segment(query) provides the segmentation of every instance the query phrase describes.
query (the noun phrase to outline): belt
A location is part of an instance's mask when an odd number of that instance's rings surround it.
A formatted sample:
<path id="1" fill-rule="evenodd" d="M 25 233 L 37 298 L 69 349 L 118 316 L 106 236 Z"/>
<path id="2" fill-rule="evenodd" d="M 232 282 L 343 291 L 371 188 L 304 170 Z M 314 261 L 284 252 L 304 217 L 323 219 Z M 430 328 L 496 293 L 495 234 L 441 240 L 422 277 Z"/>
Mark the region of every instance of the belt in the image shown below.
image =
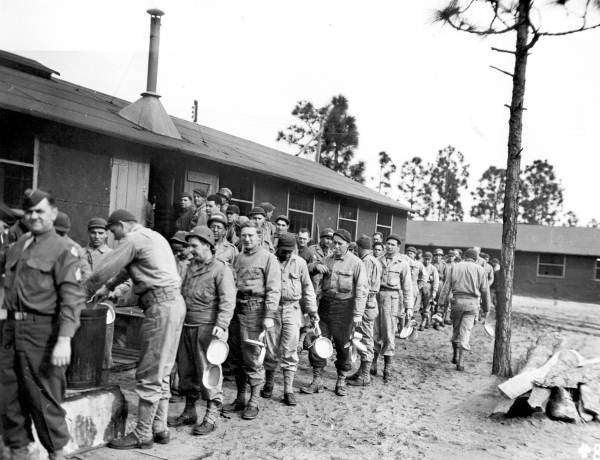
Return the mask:
<path id="1" fill-rule="evenodd" d="M 149 307 L 153 303 L 163 302 L 165 301 L 174 300 L 179 293 L 178 289 L 174 287 L 160 287 L 151 289 L 143 293 L 140 297 L 140 301 L 144 306 Z"/>
<path id="2" fill-rule="evenodd" d="M 280 306 L 283 307 L 297 304 L 298 302 L 299 304 L 300 299 L 296 299 L 298 300 L 280 300 Z"/>
<path id="3" fill-rule="evenodd" d="M 22 321 L 33 322 L 48 323 L 52 323 L 56 321 L 54 315 L 47 315 L 30 312 L 6 310 L 2 310 L 6 312 L 6 320 L 13 321 Z M 0 319 L 4 319 L 1 317 L 4 316 L 0 314 Z"/>
<path id="4" fill-rule="evenodd" d="M 380 292 L 383 291 L 394 291 L 398 292 L 400 290 L 397 288 L 392 288 L 384 286 L 381 286 L 380 288 Z"/>
<path id="5" fill-rule="evenodd" d="M 239 311 L 252 311 L 264 308 L 265 300 L 260 298 L 241 299 L 239 298 L 235 300 Z"/>

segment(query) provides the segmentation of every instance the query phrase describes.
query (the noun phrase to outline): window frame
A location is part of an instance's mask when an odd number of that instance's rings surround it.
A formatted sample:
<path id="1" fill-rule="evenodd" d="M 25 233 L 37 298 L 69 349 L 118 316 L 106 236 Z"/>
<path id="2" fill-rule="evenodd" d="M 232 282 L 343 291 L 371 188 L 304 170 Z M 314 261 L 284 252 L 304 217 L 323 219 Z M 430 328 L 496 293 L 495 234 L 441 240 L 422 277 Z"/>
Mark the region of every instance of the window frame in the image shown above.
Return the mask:
<path id="1" fill-rule="evenodd" d="M 312 191 L 312 211 L 310 212 L 293 208 L 290 207 L 290 197 L 292 188 L 288 186 L 287 193 L 286 207 L 287 211 L 287 216 L 290 221 L 290 228 L 291 226 L 291 219 L 290 212 L 295 212 L 303 214 L 310 215 L 311 217 L 311 224 L 308 228 L 312 237 L 313 232 L 313 228 L 315 223 L 315 216 L 316 194 Z"/>
<path id="2" fill-rule="evenodd" d="M 599 281 L 600 283 L 599 269 L 600 271 L 600 257 L 597 257 L 595 261 L 593 277 L 594 282 L 595 281 Z"/>
<path id="3" fill-rule="evenodd" d="M 562 264 L 541 263 L 541 265 L 556 267 L 562 267 L 562 275 L 558 276 L 552 275 L 548 275 L 540 274 L 540 256 L 543 254 L 538 253 L 537 258 L 536 277 L 541 278 L 564 279 L 566 274 L 566 255 L 562 254 L 552 254 L 557 256 L 561 256 L 563 261 Z"/>
<path id="4" fill-rule="evenodd" d="M 380 232 L 379 227 L 383 227 L 384 228 L 389 229 L 388 237 L 392 232 L 394 217 L 393 213 L 389 212 L 390 218 L 390 226 L 379 224 L 379 219 L 380 211 L 378 210 L 377 212 L 375 233 L 376 232 Z"/>
<path id="5" fill-rule="evenodd" d="M 243 199 L 235 198 L 235 196 L 231 197 L 230 204 L 236 204 L 240 203 L 249 204 L 251 209 L 252 208 L 254 207 L 255 197 L 256 188 L 255 187 L 255 180 L 252 180 L 251 184 L 252 192 L 252 199 L 251 201 Z M 228 186 L 223 184 L 221 183 L 226 181 L 222 181 L 220 175 L 219 176 L 219 188 L 224 187 Z M 242 212 L 240 215 L 244 215 Z"/>
<path id="6" fill-rule="evenodd" d="M 349 219 L 341 217 L 341 209 L 342 201 L 341 199 L 337 201 L 339 202 L 338 203 L 337 229 L 342 228 L 340 225 L 340 221 L 353 222 L 354 222 L 354 231 L 352 236 L 355 240 L 357 236 L 358 225 L 358 222 L 360 218 L 360 208 L 357 202 L 356 207 L 356 220 Z"/>
<path id="7" fill-rule="evenodd" d="M 37 190 L 38 186 L 39 162 L 39 138 L 36 136 L 34 136 L 33 149 L 33 162 L 31 163 L 21 162 L 12 160 L 2 159 L 2 152 L 0 149 L 0 163 L 29 168 L 31 168 L 32 172 L 32 188 Z"/>

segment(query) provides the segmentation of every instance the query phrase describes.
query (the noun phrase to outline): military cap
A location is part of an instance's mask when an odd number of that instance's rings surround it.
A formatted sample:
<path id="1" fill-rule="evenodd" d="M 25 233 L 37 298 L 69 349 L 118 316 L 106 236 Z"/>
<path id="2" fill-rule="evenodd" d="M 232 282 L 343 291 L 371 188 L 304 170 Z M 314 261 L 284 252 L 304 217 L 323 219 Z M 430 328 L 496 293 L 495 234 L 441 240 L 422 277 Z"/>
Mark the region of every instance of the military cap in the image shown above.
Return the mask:
<path id="1" fill-rule="evenodd" d="M 495 258 L 493 258 L 490 260 L 490 264 L 493 265 L 498 264 L 500 263 L 499 259 Z"/>
<path id="2" fill-rule="evenodd" d="M 372 249 L 372 240 L 368 235 L 362 234 L 356 241 L 356 243 L 359 248 L 368 250 Z"/>
<path id="3" fill-rule="evenodd" d="M 482 258 L 486 259 L 487 258 L 489 259 L 490 256 L 486 253 L 484 252 L 480 252 L 479 256 Z"/>
<path id="4" fill-rule="evenodd" d="M 119 209 L 114 211 L 110 215 L 108 219 L 107 225 L 109 226 L 117 224 L 121 222 L 138 222 L 134 215 L 130 212 L 124 209 Z"/>
<path id="5" fill-rule="evenodd" d="M 218 191 L 218 195 L 220 195 L 226 198 L 228 202 L 232 197 L 232 192 L 229 188 L 223 187 Z"/>
<path id="6" fill-rule="evenodd" d="M 478 254 L 476 250 L 471 248 L 465 251 L 464 254 L 463 258 L 466 259 L 470 259 L 477 260 L 478 256 Z"/>
<path id="7" fill-rule="evenodd" d="M 400 244 L 402 243 L 401 239 L 399 235 L 395 234 L 391 233 L 393 234 L 388 235 L 388 238 L 387 236 L 386 241 L 390 240 L 391 239 L 395 240 Z"/>
<path id="8" fill-rule="evenodd" d="M 296 243 L 294 235 L 290 233 L 286 233 L 286 234 L 281 235 L 278 240 L 277 248 L 279 249 L 288 250 L 294 250 L 296 245 Z"/>
<path id="9" fill-rule="evenodd" d="M 412 252 L 416 254 L 417 252 L 416 248 L 412 246 L 410 246 L 406 248 L 405 252 L 407 253 Z"/>
<path id="10" fill-rule="evenodd" d="M 53 200 L 50 194 L 42 190 L 36 189 L 27 189 L 25 192 L 22 206 L 25 211 L 35 206 L 41 202 L 44 198 L 48 200 L 52 205 Z"/>
<path id="11" fill-rule="evenodd" d="M 347 242 L 350 243 L 352 242 L 352 238 L 350 234 L 347 230 L 343 229 L 338 229 L 332 234 L 335 236 L 337 236 L 341 238 Z"/>
<path id="12" fill-rule="evenodd" d="M 248 214 L 249 216 L 258 215 L 262 215 L 266 217 L 266 213 L 264 208 L 262 207 L 254 207 Z"/>
<path id="13" fill-rule="evenodd" d="M 183 231 L 177 231 L 170 239 L 171 242 L 179 243 L 183 244 L 187 244 L 186 238 L 187 234 L 187 232 Z"/>
<path id="14" fill-rule="evenodd" d="M 227 208 L 226 210 L 226 214 L 240 214 L 240 210 L 238 206 L 234 204 L 230 204 Z"/>
<path id="15" fill-rule="evenodd" d="M 193 237 L 196 237 L 208 244 L 214 248 L 215 244 L 214 236 L 212 231 L 208 227 L 204 226 L 195 226 L 191 231 L 186 234 L 186 241 Z"/>
<path id="16" fill-rule="evenodd" d="M 98 217 L 94 217 L 94 218 L 89 219 L 87 227 L 89 231 L 95 228 L 101 228 L 106 229 L 107 227 L 107 222 L 105 219 Z"/>
<path id="17" fill-rule="evenodd" d="M 443 257 L 444 253 L 443 250 L 438 248 L 434 252 L 435 255 L 442 255 Z"/>
<path id="18" fill-rule="evenodd" d="M 180 199 L 185 198 L 191 199 L 189 200 L 192 201 L 193 199 L 192 195 L 188 192 L 184 192 L 180 194 Z"/>
<path id="19" fill-rule="evenodd" d="M 327 227 L 320 232 L 320 238 L 327 237 L 333 237 L 334 233 L 334 230 L 331 228 Z"/>
<path id="20" fill-rule="evenodd" d="M 265 212 L 271 212 L 275 210 L 275 206 L 268 202 L 264 202 L 259 205 Z"/>
<path id="21" fill-rule="evenodd" d="M 226 227 L 227 225 L 227 219 L 225 215 L 220 212 L 216 212 L 211 214 L 207 221 L 207 225 L 210 226 L 212 222 L 218 222 L 222 224 Z"/>
<path id="22" fill-rule="evenodd" d="M 193 194 L 196 194 L 204 198 L 207 196 L 207 191 L 204 189 L 200 188 L 196 188 L 194 189 L 193 190 Z"/>
<path id="23" fill-rule="evenodd" d="M 431 252 L 427 251 L 426 251 L 423 256 L 425 258 L 433 258 L 433 254 Z"/>
<path id="24" fill-rule="evenodd" d="M 54 222 L 54 228 L 58 231 L 67 233 L 69 232 L 71 228 L 71 224 L 69 216 L 65 213 L 61 211 L 59 211 L 56 218 Z"/>
<path id="25" fill-rule="evenodd" d="M 278 220 L 283 220 L 289 227 L 290 222 L 287 216 L 283 215 L 279 215 L 275 220 L 275 222 L 280 221 Z"/>

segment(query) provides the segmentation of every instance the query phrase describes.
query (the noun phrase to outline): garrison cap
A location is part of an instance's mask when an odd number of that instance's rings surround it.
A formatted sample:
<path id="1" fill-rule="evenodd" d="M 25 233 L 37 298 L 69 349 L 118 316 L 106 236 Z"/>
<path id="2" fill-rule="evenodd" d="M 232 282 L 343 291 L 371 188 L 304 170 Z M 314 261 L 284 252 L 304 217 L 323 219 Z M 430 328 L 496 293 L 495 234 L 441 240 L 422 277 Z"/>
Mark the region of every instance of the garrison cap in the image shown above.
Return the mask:
<path id="1" fill-rule="evenodd" d="M 438 248 L 434 252 L 435 255 L 442 255 L 443 257 L 444 253 L 443 250 Z"/>
<path id="2" fill-rule="evenodd" d="M 226 210 L 226 214 L 240 214 L 240 210 L 238 206 L 234 204 L 230 204 L 227 208 Z"/>
<path id="3" fill-rule="evenodd" d="M 264 208 L 259 206 L 258 207 L 251 208 L 253 209 L 248 214 L 249 216 L 258 215 L 262 215 L 265 217 L 266 217 L 266 213 Z"/>
<path id="4" fill-rule="evenodd" d="M 219 188 L 218 194 L 225 198 L 226 198 L 227 201 L 231 200 L 232 196 L 232 192 L 229 188 L 223 187 L 220 190 Z"/>
<path id="5" fill-rule="evenodd" d="M 94 218 L 89 219 L 87 227 L 89 231 L 95 228 L 101 228 L 106 229 L 107 227 L 107 222 L 105 219 L 98 217 L 94 217 Z"/>
<path id="6" fill-rule="evenodd" d="M 412 246 L 410 246 L 406 248 L 405 252 L 407 253 L 412 252 L 416 254 L 417 252 L 416 248 Z"/>
<path id="7" fill-rule="evenodd" d="M 207 221 L 207 225 L 210 226 L 212 222 L 218 222 L 222 224 L 225 228 L 227 225 L 227 220 L 226 216 L 222 213 L 220 212 L 216 212 L 211 214 Z"/>
<path id="8" fill-rule="evenodd" d="M 331 228 L 327 227 L 320 232 L 320 238 L 327 237 L 333 237 L 334 233 L 334 230 Z"/>
<path id="9" fill-rule="evenodd" d="M 188 192 L 184 192 L 180 194 L 180 199 L 184 198 L 188 198 L 191 202 L 193 199 L 192 194 L 191 194 Z"/>
<path id="10" fill-rule="evenodd" d="M 390 240 L 391 239 L 395 240 L 400 244 L 402 243 L 401 239 L 399 235 L 395 234 L 391 233 L 393 234 L 388 235 L 388 238 L 387 236 L 386 241 Z"/>
<path id="11" fill-rule="evenodd" d="M 64 232 L 67 233 L 70 231 L 71 227 L 71 222 L 69 216 L 65 213 L 61 211 L 59 211 L 56 218 L 54 222 L 54 228 L 58 231 Z"/>
<path id="12" fill-rule="evenodd" d="M 476 250 L 471 248 L 465 251 L 463 257 L 465 259 L 470 259 L 477 260 L 478 256 L 478 254 Z"/>
<path id="13" fill-rule="evenodd" d="M 170 239 L 170 241 L 176 243 L 187 244 L 186 238 L 187 234 L 187 232 L 183 231 L 177 231 Z"/>
<path id="14" fill-rule="evenodd" d="M 286 233 L 286 234 L 281 235 L 278 240 L 278 242 L 277 249 L 288 250 L 294 250 L 296 246 L 296 243 L 294 235 L 290 233 Z"/>
<path id="15" fill-rule="evenodd" d="M 289 227 L 290 222 L 287 216 L 283 215 L 279 215 L 275 220 L 275 222 L 280 221 L 278 220 L 283 220 Z"/>
<path id="16" fill-rule="evenodd" d="M 195 226 L 191 231 L 186 234 L 186 241 L 193 237 L 196 237 L 200 239 L 214 248 L 215 244 L 214 236 L 212 231 L 208 227 L 204 226 Z"/>
<path id="17" fill-rule="evenodd" d="M 118 224 L 122 221 L 123 222 L 137 222 L 137 220 L 133 214 L 127 210 L 123 209 L 119 209 L 111 213 L 108 219 L 107 225 L 109 226 L 113 225 Z"/>
<path id="18" fill-rule="evenodd" d="M 259 207 L 260 207 L 266 212 L 271 212 L 275 210 L 275 206 L 268 202 L 262 202 L 264 203 L 260 203 Z"/>
<path id="19" fill-rule="evenodd" d="M 357 239 L 356 244 L 359 248 L 368 250 L 372 249 L 372 240 L 368 235 L 364 234 Z"/>
<path id="20" fill-rule="evenodd" d="M 35 206 L 41 202 L 45 198 L 52 204 L 53 200 L 50 194 L 42 190 L 36 189 L 26 189 L 25 192 L 22 205 L 23 209 L 26 210 Z"/>
<path id="21" fill-rule="evenodd" d="M 350 243 L 352 242 L 352 238 L 350 234 L 347 230 L 343 229 L 337 229 L 333 234 L 334 236 L 338 236 L 344 240 L 348 243 Z"/>

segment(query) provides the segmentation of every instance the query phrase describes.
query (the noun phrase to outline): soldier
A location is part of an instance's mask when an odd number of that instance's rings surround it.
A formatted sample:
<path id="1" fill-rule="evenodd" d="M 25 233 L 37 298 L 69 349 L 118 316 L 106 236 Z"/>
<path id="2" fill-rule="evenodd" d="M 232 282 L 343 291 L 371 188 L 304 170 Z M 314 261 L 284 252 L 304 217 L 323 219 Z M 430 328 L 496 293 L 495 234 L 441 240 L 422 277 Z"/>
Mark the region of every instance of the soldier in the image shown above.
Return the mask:
<path id="1" fill-rule="evenodd" d="M 418 330 L 423 332 L 424 328 L 429 328 L 431 321 L 431 306 L 437 297 L 439 286 L 439 275 L 437 270 L 432 263 L 433 256 L 431 252 L 428 251 L 424 253 L 423 263 L 424 271 L 424 283 L 421 289 L 421 306 L 420 310 L 421 316 L 421 322 Z"/>
<path id="2" fill-rule="evenodd" d="M 420 307 L 421 295 L 421 289 L 425 281 L 425 276 L 423 264 L 418 260 L 416 259 L 417 251 L 413 246 L 406 247 L 406 254 L 411 272 L 413 298 L 411 304 L 406 306 L 406 315 L 407 321 L 413 318 L 414 309 Z"/>
<path id="3" fill-rule="evenodd" d="M 227 222 L 228 223 L 227 228 L 226 236 L 226 240 L 237 247 L 239 241 L 240 231 L 239 216 L 240 218 L 240 210 L 238 206 L 234 204 L 230 204 L 227 208 L 226 212 Z"/>
<path id="4" fill-rule="evenodd" d="M 356 331 L 362 334 L 361 342 L 365 345 L 365 350 L 359 350 L 361 361 L 360 367 L 358 371 L 348 379 L 348 384 L 352 386 L 367 386 L 371 384 L 370 373 L 371 364 L 374 358 L 374 350 L 373 331 L 374 323 L 379 313 L 376 296 L 379 292 L 381 279 L 382 267 L 380 263 L 372 254 L 372 245 L 371 238 L 365 234 L 356 240 L 358 255 L 365 267 L 368 281 L 368 291 L 366 305 L 361 324 L 356 327 Z"/>
<path id="5" fill-rule="evenodd" d="M 201 224 L 204 225 L 206 221 L 206 190 L 199 188 L 193 189 L 193 197 L 195 209 L 192 219 L 192 228 Z"/>
<path id="6" fill-rule="evenodd" d="M 322 280 L 325 269 L 321 266 L 324 259 L 331 254 L 331 249 L 334 231 L 330 228 L 326 228 L 320 232 L 319 244 L 312 245 L 310 248 L 315 256 L 314 261 L 308 263 L 309 271 L 317 299 L 318 305 L 321 297 Z"/>
<path id="7" fill-rule="evenodd" d="M 373 256 L 377 258 L 378 258 L 384 254 L 384 244 L 380 242 L 374 242 L 372 246 L 373 252 Z"/>
<path id="8" fill-rule="evenodd" d="M 130 278 L 144 312 L 144 317 L 141 327 L 141 352 L 136 371 L 136 391 L 139 397 L 137 425 L 134 430 L 122 438 L 111 441 L 107 446 L 117 449 L 151 448 L 154 442 L 166 444 L 171 438 L 166 424 L 170 394 L 170 379 L 185 315 L 185 304 L 180 292 L 181 279 L 177 272 L 176 262 L 167 241 L 159 234 L 138 224 L 135 217 L 128 210 L 118 209 L 109 216 L 108 226 L 119 244 L 107 257 L 86 283 L 90 289 L 96 289 L 95 298 L 106 297 L 115 286 Z"/>
<path id="9" fill-rule="evenodd" d="M 379 232 L 375 232 L 373 235 L 372 244 L 376 243 L 380 243 L 383 244 L 384 238 L 384 237 L 383 233 Z"/>
<path id="10" fill-rule="evenodd" d="M 202 423 L 195 425 L 192 432 L 196 435 L 206 435 L 213 431 L 222 406 L 223 394 L 221 380 L 212 388 L 204 387 L 202 376 L 209 366 L 206 352 L 213 339 L 227 340 L 227 333 L 235 306 L 235 284 L 232 272 L 223 261 L 215 258 L 215 243 L 213 232 L 206 227 L 196 227 L 186 236 L 193 258 L 182 286 L 182 291 L 187 309 L 182 335 L 177 354 L 177 361 L 180 378 L 179 391 L 187 398 L 183 413 L 176 417 L 169 417 L 168 425 L 173 427 L 196 424 L 197 420 L 196 403 L 201 395 L 207 402 L 207 408 Z"/>
<path id="11" fill-rule="evenodd" d="M 177 231 L 190 231 L 193 225 L 192 221 L 195 212 L 195 208 L 193 202 L 193 198 L 191 194 L 185 192 L 180 195 L 180 206 L 182 210 L 180 215 L 175 222 L 175 226 Z"/>
<path id="12" fill-rule="evenodd" d="M 185 276 L 186 272 L 190 262 L 190 255 L 186 238 L 187 232 L 182 231 L 178 231 L 170 238 L 170 242 L 173 254 L 175 258 L 177 267 L 177 272 L 182 280 Z"/>
<path id="13" fill-rule="evenodd" d="M 314 252 L 309 248 L 308 244 L 310 240 L 310 231 L 306 228 L 300 228 L 296 239 L 298 251 L 298 255 L 304 259 L 307 264 L 313 262 L 315 257 Z"/>
<path id="14" fill-rule="evenodd" d="M 450 268 L 439 299 L 445 301 L 449 293 L 452 292 L 452 303 L 451 316 L 453 329 L 452 338 L 453 354 L 452 363 L 456 364 L 457 370 L 464 371 L 464 352 L 470 350 L 470 334 L 482 299 L 485 309 L 489 309 L 489 290 L 484 269 L 476 263 L 478 255 L 474 249 L 467 249 L 464 254 L 464 259 L 462 263 L 456 264 Z"/>
<path id="15" fill-rule="evenodd" d="M 383 375 L 384 383 L 389 383 L 391 379 L 391 360 L 395 353 L 395 341 L 396 321 L 401 330 L 405 323 L 405 309 L 412 300 L 412 280 L 407 259 L 400 254 L 401 239 L 398 235 L 390 234 L 386 240 L 386 253 L 378 258 L 382 268 L 382 274 L 378 302 L 379 314 L 374 324 L 374 357 L 370 372 L 372 376 L 377 374 L 377 359 L 382 354 L 384 358 L 384 366 Z"/>
<path id="16" fill-rule="evenodd" d="M 66 239 L 71 247 L 75 247 L 78 253 L 79 259 L 79 265 L 81 276 L 81 282 L 84 283 L 89 277 L 92 271 L 87 259 L 83 248 L 69 237 L 69 233 L 71 228 L 71 222 L 69 216 L 65 213 L 61 211 L 58 211 L 54 224 L 55 232 L 60 236 Z"/>
<path id="17" fill-rule="evenodd" d="M 277 247 L 279 238 L 284 234 L 288 233 L 290 222 L 287 216 L 283 215 L 279 215 L 275 221 L 275 232 L 273 241 L 275 249 Z"/>
<path id="18" fill-rule="evenodd" d="M 274 205 L 268 202 L 263 202 L 259 204 L 259 207 L 263 208 L 265 212 L 265 226 L 269 227 L 268 230 L 269 234 L 269 238 L 273 244 L 276 231 L 275 224 L 271 220 L 273 215 L 276 208 Z"/>
<path id="19" fill-rule="evenodd" d="M 53 198 L 45 191 L 28 189 L 23 200 L 24 222 L 31 231 L 25 234 L 7 251 L 5 263 L 1 270 L 5 277 L 5 296 L 0 325 L 0 380 L 2 391 L 2 435 L 4 442 L 10 449 L 13 459 L 28 459 L 29 455 L 27 447 L 33 440 L 31 425 L 32 421 L 40 441 L 52 459 L 64 458 L 62 449 L 71 439 L 65 419 L 65 412 L 62 406 L 66 384 L 66 368 L 71 358 L 71 339 L 79 326 L 79 316 L 85 302 L 85 292 L 80 282 L 79 253 L 69 241 L 56 235 L 53 224 L 58 212 Z"/>
<path id="20" fill-rule="evenodd" d="M 275 373 L 279 362 L 283 371 L 284 383 L 284 403 L 290 406 L 296 406 L 296 400 L 293 390 L 293 382 L 299 360 L 298 353 L 299 334 L 302 321 L 302 313 L 308 314 L 312 322 L 318 322 L 316 299 L 306 262 L 299 256 L 293 253 L 295 249 L 295 240 L 292 234 L 285 233 L 280 236 L 276 254 L 281 266 L 281 296 L 274 327 L 268 330 L 266 337 L 267 341 L 267 351 L 265 359 L 265 384 L 261 392 L 261 396 L 268 399 L 272 396 Z"/>
<path id="21" fill-rule="evenodd" d="M 220 212 L 212 214 L 208 220 L 208 225 L 213 233 L 215 244 L 215 257 L 222 261 L 230 267 L 233 265 L 235 259 L 239 253 L 236 247 L 225 239 L 227 222 L 226 216 Z"/>
<path id="22" fill-rule="evenodd" d="M 232 192 L 229 188 L 225 187 L 221 187 L 223 188 L 220 188 L 217 194 L 221 197 L 221 205 L 220 210 L 224 215 L 227 211 L 227 210 L 232 198 Z"/>
<path id="23" fill-rule="evenodd" d="M 259 411 L 258 399 L 260 387 L 264 384 L 264 365 L 259 359 L 259 348 L 256 344 L 246 343 L 246 339 L 257 340 L 261 333 L 274 327 L 280 299 L 281 275 L 279 264 L 276 257 L 260 245 L 260 230 L 255 223 L 249 222 L 242 227 L 241 234 L 244 249 L 235 260 L 233 268 L 236 275 L 237 295 L 235 314 L 230 326 L 230 364 L 236 380 L 237 396 L 233 403 L 225 406 L 224 410 L 228 412 L 243 410 L 242 418 L 249 420 L 255 419 Z M 246 384 L 247 380 L 251 388 L 251 399 L 246 403 Z"/>
<path id="24" fill-rule="evenodd" d="M 99 266 L 99 265 L 112 250 L 106 243 L 108 237 L 106 220 L 102 218 L 96 217 L 89 220 L 87 228 L 88 228 L 88 245 L 84 250 L 85 257 L 92 271 Z"/>
<path id="25" fill-rule="evenodd" d="M 323 282 L 322 298 L 319 307 L 319 316 L 321 320 L 321 328 L 323 335 L 332 337 L 336 350 L 336 357 L 337 379 L 335 393 L 339 396 L 347 396 L 346 376 L 352 367 L 348 343 L 351 339 L 352 332 L 356 327 L 360 327 L 365 308 L 368 291 L 368 284 L 365 267 L 359 258 L 348 251 L 348 246 L 351 242 L 351 235 L 346 229 L 338 229 L 333 235 L 333 253 L 325 258 L 318 266 L 324 275 Z M 313 370 L 313 379 L 310 385 L 301 389 L 303 393 L 311 394 L 323 390 L 323 384 L 321 374 L 328 360 L 320 358 L 311 350 L 309 357 Z"/>
<path id="26" fill-rule="evenodd" d="M 492 300 L 493 299 L 492 288 L 494 281 L 494 269 L 490 263 L 489 264 L 490 256 L 486 253 L 481 252 L 480 256 L 484 262 L 483 266 L 486 276 L 488 282 L 488 286 L 490 289 L 490 304 L 495 305 Z M 479 317 L 480 317 L 481 321 L 485 321 L 488 312 L 482 303 Z"/>
<path id="27" fill-rule="evenodd" d="M 260 234 L 260 244 L 266 249 L 271 252 L 274 252 L 273 241 L 273 233 L 272 224 L 266 220 L 266 211 L 261 207 L 254 207 L 249 214 L 250 221 L 254 222 L 259 230 Z"/>

